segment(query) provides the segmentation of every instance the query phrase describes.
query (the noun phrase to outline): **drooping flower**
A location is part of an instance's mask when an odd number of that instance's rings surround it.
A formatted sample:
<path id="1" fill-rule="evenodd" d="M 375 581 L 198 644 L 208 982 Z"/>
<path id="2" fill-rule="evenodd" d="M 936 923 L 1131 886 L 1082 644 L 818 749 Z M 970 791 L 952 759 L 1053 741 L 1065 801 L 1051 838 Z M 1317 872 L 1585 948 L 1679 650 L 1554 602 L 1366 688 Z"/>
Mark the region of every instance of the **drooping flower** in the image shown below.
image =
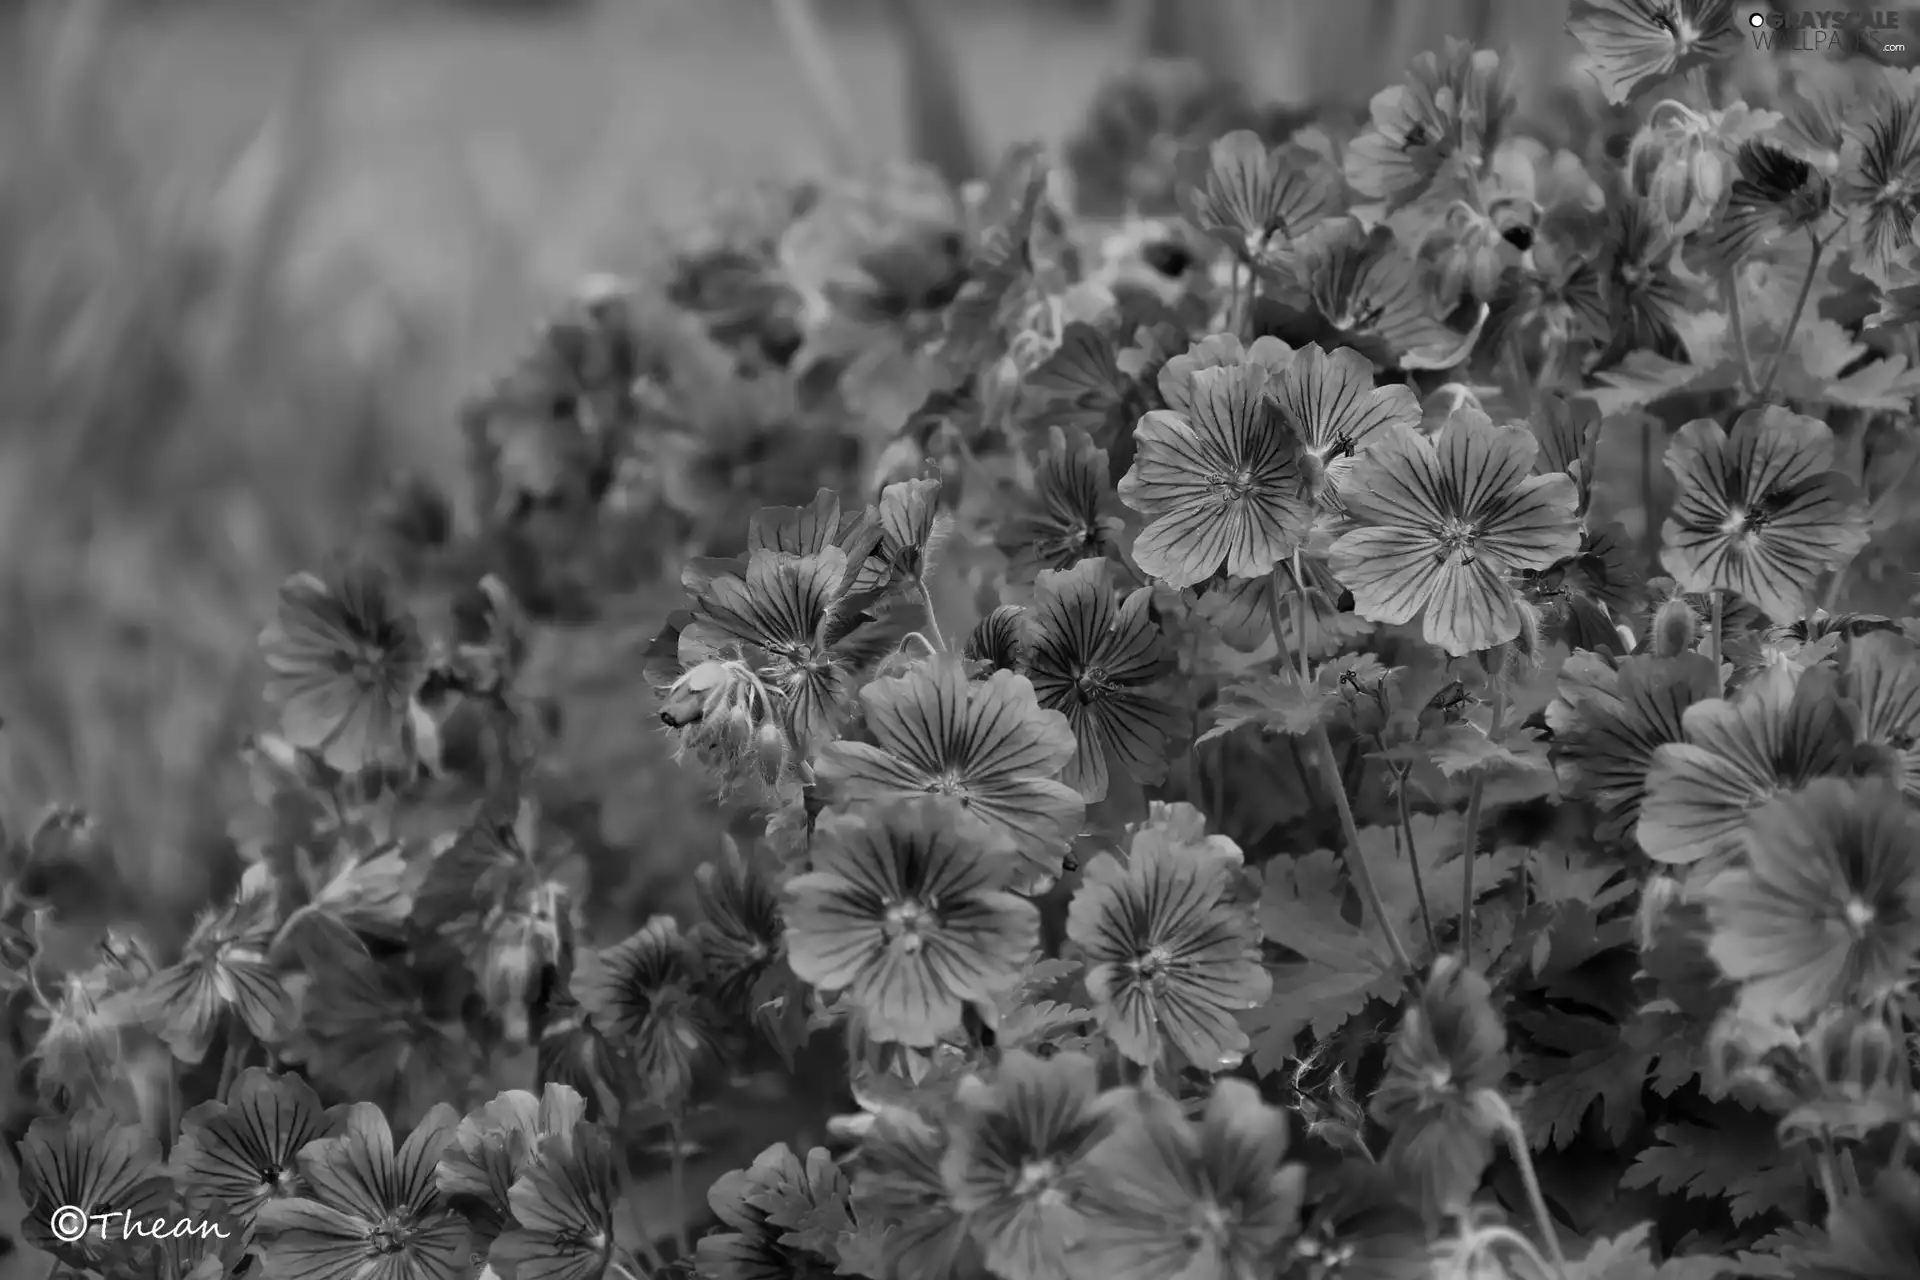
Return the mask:
<path id="1" fill-rule="evenodd" d="M 260 645 L 269 673 L 265 697 L 278 709 L 282 733 L 294 746 L 319 752 L 329 765 L 348 773 L 404 757 L 410 702 L 425 675 L 426 651 L 414 621 L 396 599 L 384 571 L 368 562 L 340 559 L 319 573 L 299 572 L 282 584 L 277 620 L 261 634 Z"/>
<path id="2" fill-rule="evenodd" d="M 1302 1270 L 1282 1271 L 1284 1276 L 1324 1277 L 1328 1280 L 1432 1280 L 1432 1262 L 1426 1228 L 1419 1211 L 1405 1200 L 1406 1193 L 1395 1174 L 1367 1157 L 1342 1162 L 1323 1181 L 1332 1185 L 1311 1208 L 1291 1251 Z"/>
<path id="3" fill-rule="evenodd" d="M 1047 445 L 1035 470 L 1032 493 L 1021 515 L 1008 522 L 998 541 L 1008 560 L 1012 582 L 1028 582 L 1041 570 L 1065 570 L 1087 559 L 1109 557 L 1118 551 L 1122 522 L 1110 508 L 1113 496 L 1107 451 L 1096 448 L 1086 432 L 1051 426 Z"/>
<path id="4" fill-rule="evenodd" d="M 983 1001 L 1014 983 L 1038 937 L 1038 914 L 1031 903 L 1006 890 L 1022 869 L 999 835 L 948 801 L 926 798 L 859 813 L 828 813 L 815 831 L 814 870 L 788 882 L 787 943 L 792 969 L 803 980 L 829 991 L 843 991 L 865 1013 L 873 1038 L 926 1047 L 960 1024 L 966 1003 Z"/>
<path id="5" fill-rule="evenodd" d="M 1284 246 L 1333 210 L 1338 196 L 1336 178 L 1322 157 L 1297 143 L 1271 148 L 1251 130 L 1237 130 L 1213 141 L 1205 150 L 1190 150 L 1178 164 L 1181 180 L 1178 194 L 1183 211 L 1196 227 L 1216 238 L 1247 263 L 1260 260 L 1271 248 Z"/>
<path id="6" fill-rule="evenodd" d="M 1183 709 L 1148 692 L 1153 684 L 1170 673 L 1175 665 L 1149 615 L 1152 589 L 1141 587 L 1116 604 L 1111 579 L 1111 562 L 1103 559 L 1062 572 L 1041 572 L 1030 624 L 1027 672 L 1041 707 L 1063 713 L 1075 732 L 1077 750 L 1061 777 L 1090 803 L 1106 797 L 1112 767 L 1145 784 L 1165 777 L 1168 746 L 1185 732 Z"/>
<path id="7" fill-rule="evenodd" d="M 1920 823 L 1894 788 L 1881 783 L 1857 784 L 1830 778 L 1814 780 L 1799 792 L 1777 798 L 1758 814 L 1745 832 L 1746 862 L 1711 879 L 1703 890 L 1713 930 L 1710 952 L 1727 976 L 1744 985 L 1743 997 L 1757 1012 L 1796 1022 L 1828 1008 L 1872 1005 L 1906 986 L 1920 954 Z"/>
<path id="8" fill-rule="evenodd" d="M 1854 733 L 1830 672 L 1817 668 L 1800 672 L 1772 667 L 1731 698 L 1694 702 L 1682 715 L 1684 741 L 1658 746 L 1647 774 L 1636 833 L 1641 849 L 1658 862 L 1687 864 L 1738 852 L 1749 815 L 1780 792 L 1796 789 L 1819 777 L 1840 774 L 1852 766 Z"/>
<path id="9" fill-rule="evenodd" d="M 915 479 L 888 485 L 882 492 L 874 518 L 878 535 L 848 589 L 857 595 L 885 590 L 900 583 L 913 583 L 922 577 L 945 529 L 939 508 L 941 482 L 936 479 Z"/>
<path id="10" fill-rule="evenodd" d="M 861 1165 L 854 1184 L 854 1206 L 861 1221 L 876 1221 L 884 1227 L 882 1264 L 887 1274 L 879 1280 L 963 1280 L 983 1274 L 980 1253 L 966 1218 L 956 1207 L 940 1167 L 948 1145 L 945 1130 L 907 1110 L 890 1109 L 880 1114 L 860 1145 Z"/>
<path id="11" fill-rule="evenodd" d="M 1610 103 L 1624 104 L 1648 86 L 1703 65 L 1728 58 L 1738 50 L 1740 37 L 1731 0 L 1576 0 L 1568 28 L 1584 48 Z"/>
<path id="12" fill-rule="evenodd" d="M 1435 441 L 1404 427 L 1385 432 L 1355 466 L 1344 491 L 1348 516 L 1361 527 L 1338 538 L 1330 552 L 1334 574 L 1353 593 L 1356 611 L 1375 622 L 1404 625 L 1423 613 L 1425 638 L 1456 656 L 1490 648 L 1520 634 L 1520 607 L 1511 577 L 1520 569 L 1544 570 L 1579 550 L 1575 484 L 1565 475 L 1532 476 L 1538 443 L 1523 425 L 1496 426 L 1483 415 L 1469 411 L 1452 415 Z"/>
<path id="13" fill-rule="evenodd" d="M 1469 42 L 1449 38 L 1441 50 L 1424 52 L 1410 63 L 1405 81 L 1375 93 L 1370 105 L 1370 125 L 1348 147 L 1343 164 L 1348 182 L 1362 198 L 1387 202 L 1388 211 L 1432 193 L 1437 199 L 1453 195 L 1459 183 L 1473 179 L 1497 146 L 1516 105 L 1496 51 L 1474 48 Z"/>
<path id="14" fill-rule="evenodd" d="M 494 1269 L 511 1280 L 598 1280 L 607 1270 L 616 1248 L 614 1212 L 621 1199 L 609 1131 L 596 1125 L 576 1123 L 570 1130 L 540 1137 L 531 1165 L 514 1181 L 509 1196 L 513 1224 L 492 1243 L 489 1258 Z"/>
<path id="15" fill-rule="evenodd" d="M 1443 956 L 1433 966 L 1418 1001 L 1408 1006 L 1390 1044 L 1387 1073 L 1370 1106 L 1374 1117 L 1393 1132 L 1385 1162 L 1413 1180 L 1427 1215 L 1436 1216 L 1465 1204 L 1477 1187 L 1491 1155 L 1491 1137 L 1500 1114 L 1499 1091 L 1511 1066 L 1505 1025 L 1491 1006 L 1491 988 L 1486 978 L 1452 956 Z"/>
<path id="16" fill-rule="evenodd" d="M 1288 430 L 1268 395 L 1269 374 L 1259 363 L 1197 370 L 1192 376 L 1192 412 L 1155 411 L 1142 418 L 1135 430 L 1137 458 L 1117 489 L 1122 500 L 1148 520 L 1132 550 L 1139 567 L 1171 587 L 1187 587 L 1207 579 L 1223 567 L 1237 577 L 1259 577 L 1298 548 L 1311 522 L 1312 505 L 1300 459 L 1298 438 Z"/>
<path id="17" fill-rule="evenodd" d="M 1844 653 L 1844 688 L 1859 712 L 1858 730 L 1861 743 L 1886 753 L 1888 767 L 1884 770 L 1910 799 L 1920 800 L 1920 651 L 1910 640 L 1887 633 L 1871 633 L 1849 642 Z"/>
<path id="18" fill-rule="evenodd" d="M 1731 186 L 1725 208 L 1708 238 L 1713 254 L 1721 264 L 1735 264 L 1784 235 L 1815 225 L 1828 211 L 1833 194 L 1828 178 L 1808 160 L 1766 142 L 1749 138 L 1734 155 L 1737 176 Z"/>
<path id="19" fill-rule="evenodd" d="M 1595 835 L 1606 842 L 1629 835 L 1636 827 L 1654 755 L 1664 744 L 1685 742 L 1683 716 L 1690 706 L 1717 697 L 1718 685 L 1711 659 L 1691 652 L 1670 658 L 1647 655 L 1621 659 L 1616 665 L 1595 653 L 1575 653 L 1566 660 L 1558 677 L 1558 695 L 1547 709 L 1547 723 L 1553 734 L 1552 756 L 1570 795 L 1590 800 L 1602 818 Z"/>
<path id="20" fill-rule="evenodd" d="M 1667 452 L 1667 466 L 1678 484 L 1672 511 L 1662 530 L 1662 562 L 1684 591 L 1729 590 L 1747 598 L 1776 622 L 1788 623 L 1805 615 L 1805 594 L 1822 570 L 1850 558 L 1865 542 L 1866 530 L 1851 484 L 1832 470 L 1833 438 L 1826 424 L 1776 405 L 1741 414 L 1730 435 L 1711 419 L 1696 419 L 1679 430 Z"/>
<path id="21" fill-rule="evenodd" d="M 1287 1163 L 1288 1114 L 1263 1102 L 1255 1085 L 1239 1079 L 1219 1079 L 1198 1121 L 1189 1120 L 1176 1101 L 1164 1094 L 1130 1091 L 1110 1133 L 1094 1151 L 1081 1208 L 1089 1230 L 1075 1262 L 1077 1275 L 1105 1280 L 1151 1280 L 1174 1275 L 1191 1280 L 1260 1280 L 1273 1274 L 1283 1245 L 1296 1232 L 1304 1194 L 1305 1167 Z"/>
<path id="22" fill-rule="evenodd" d="M 1876 95 L 1865 119 L 1856 128 L 1848 130 L 1835 187 L 1835 201 L 1848 212 L 1854 256 L 1867 274 L 1885 275 L 1910 257 L 1916 241 L 1916 224 L 1920 222 L 1920 102 L 1910 91 L 1892 90 Z"/>
<path id="23" fill-rule="evenodd" d="M 1235 884 L 1242 862 L 1240 850 L 1226 839 L 1197 842 L 1168 840 L 1149 827 L 1135 837 L 1125 863 L 1108 853 L 1093 859 L 1069 909 L 1068 934 L 1087 962 L 1086 986 L 1109 1037 L 1128 1059 L 1149 1066 L 1160 1062 L 1170 1047 L 1201 1070 L 1216 1071 L 1239 1062 L 1249 1043 L 1235 1012 L 1260 1006 L 1272 992 L 1271 976 L 1260 960 L 1260 928 L 1238 899 Z"/>
<path id="24" fill-rule="evenodd" d="M 473 1222 L 485 1247 L 513 1221 L 510 1192 L 538 1158 L 542 1141 L 549 1136 L 569 1134 L 586 1116 L 586 1102 L 580 1093 L 564 1084 L 548 1083 L 539 1096 L 523 1090 L 506 1090 L 462 1118 L 436 1166 L 436 1185 L 447 1202 Z"/>
<path id="25" fill-rule="evenodd" d="M 1300 437 L 1310 463 L 1308 480 L 1316 493 L 1336 500 L 1342 483 L 1360 453 L 1383 432 L 1395 426 L 1418 427 L 1422 419 L 1421 408 L 1411 389 L 1400 385 L 1375 387 L 1372 363 L 1357 351 L 1342 348 L 1329 352 L 1311 344 L 1297 351 L 1271 390 L 1287 425 Z"/>
<path id="26" fill-rule="evenodd" d="M 1045 1060 L 1017 1050 L 1004 1055 L 991 1081 L 969 1076 L 961 1085 L 942 1170 L 955 1205 L 965 1216 L 991 1270 L 1009 1280 L 1056 1280 L 1067 1272 L 1067 1254 L 1085 1238 L 1086 1226 L 1077 1203 L 1087 1175 L 1086 1160 L 1107 1129 L 1105 1115 L 1097 1104 L 1097 1066 L 1083 1054 L 1063 1053 Z"/>
<path id="27" fill-rule="evenodd" d="M 33 1120 L 19 1146 L 20 1194 L 26 1208 L 20 1223 L 21 1236 L 30 1244 L 80 1271 L 99 1272 L 128 1247 L 124 1223 L 144 1221 L 166 1210 L 174 1192 L 153 1137 L 143 1126 L 118 1124 L 109 1111 L 89 1109 L 70 1117 L 45 1117 Z M 56 1222 L 56 1211 L 74 1208 L 96 1216 L 88 1223 L 74 1223 L 70 1212 Z M 113 1214 L 128 1215 L 118 1221 L 99 1217 Z"/>
<path id="28" fill-rule="evenodd" d="M 296 1074 L 275 1075 L 260 1067 L 243 1071 L 224 1100 L 209 1101 L 193 1108 L 182 1118 L 180 1139 L 171 1156 L 183 1196 L 196 1205 L 220 1205 L 237 1217 L 246 1219 L 271 1198 L 299 1191 L 297 1157 L 307 1143 L 332 1134 L 336 1117 L 326 1110 L 310 1086 Z"/>
<path id="29" fill-rule="evenodd" d="M 198 1063 L 205 1057 L 225 1014 L 235 1017 L 263 1044 L 277 1044 L 289 1034 L 296 1018 L 293 1000 L 268 954 L 275 932 L 271 899 L 259 894 L 204 914 L 184 948 L 180 962 L 151 976 L 138 997 L 147 1021 L 183 1062 Z"/>
<path id="30" fill-rule="evenodd" d="M 391 1130 L 379 1107 L 362 1101 L 349 1108 L 339 1134 L 310 1143 L 298 1159 L 309 1192 L 306 1197 L 272 1200 L 262 1206 L 257 1220 L 271 1273 L 302 1280 L 353 1275 L 390 1280 L 459 1280 L 471 1262 L 467 1222 L 440 1196 L 435 1169 L 458 1124 L 457 1112 L 444 1104 L 432 1108 L 396 1150 Z"/>
<path id="31" fill-rule="evenodd" d="M 657 915 L 624 941 L 603 950 L 582 950 L 571 983 L 574 995 L 613 1042 L 626 1045 L 639 1081 L 648 1098 L 670 1108 L 685 1102 L 700 1076 L 715 1062 L 717 1017 L 702 998 L 699 956 L 691 940 L 683 936 L 673 916 Z"/>
<path id="32" fill-rule="evenodd" d="M 819 780 L 844 802 L 869 803 L 931 795 L 953 797 L 969 812 L 1012 842 L 1019 854 L 1045 874 L 1057 874 L 1066 845 L 1077 833 L 1085 811 L 1082 797 L 1056 778 L 1076 750 L 1073 731 L 1064 714 L 1039 707 L 1032 682 L 1012 671 L 997 671 L 980 683 L 969 683 L 959 662 L 939 661 L 901 676 L 874 680 L 861 691 L 874 744 L 835 742 L 825 750 L 816 769 Z"/>

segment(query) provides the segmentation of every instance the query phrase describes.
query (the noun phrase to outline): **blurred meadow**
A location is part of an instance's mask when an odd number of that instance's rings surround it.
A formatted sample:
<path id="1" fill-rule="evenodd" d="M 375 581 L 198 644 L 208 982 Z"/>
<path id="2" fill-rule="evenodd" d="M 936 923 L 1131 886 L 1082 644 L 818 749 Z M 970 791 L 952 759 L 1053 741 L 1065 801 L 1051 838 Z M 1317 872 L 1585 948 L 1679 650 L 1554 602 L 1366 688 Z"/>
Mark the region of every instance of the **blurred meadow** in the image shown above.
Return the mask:
<path id="1" fill-rule="evenodd" d="M 754 180 L 818 172 L 828 161 L 809 80 L 769 0 L 494 0 L 434 3 L 27 0 L 0 6 L 0 672 L 6 758 L 0 821 L 17 833 L 50 801 L 83 805 L 111 840 L 127 896 L 160 928 L 176 928 L 222 873 L 223 794 L 240 783 L 230 763 L 258 706 L 254 640 L 283 577 L 349 537 L 385 477 L 413 469 L 459 491 L 458 404 L 522 344 L 539 316 L 587 272 L 636 272 L 719 196 Z M 1132 51 L 1125 16 L 1088 0 L 969 0 L 935 8 L 983 149 L 1061 137 Z M 1362 102 L 1415 52 L 1470 24 L 1507 40 L 1558 39 L 1562 5 L 1481 3 L 1257 6 L 1258 44 L 1229 51 L 1258 89 L 1284 100 Z M 827 0 L 818 9 L 834 79 L 870 156 L 898 155 L 908 144 L 912 77 L 883 3 Z M 652 765 L 623 780 L 610 843 L 647 833 L 636 892 L 673 881 L 675 843 L 695 839 L 703 820 L 646 746 Z M 649 717 L 645 707 L 597 707 L 612 730 Z"/>

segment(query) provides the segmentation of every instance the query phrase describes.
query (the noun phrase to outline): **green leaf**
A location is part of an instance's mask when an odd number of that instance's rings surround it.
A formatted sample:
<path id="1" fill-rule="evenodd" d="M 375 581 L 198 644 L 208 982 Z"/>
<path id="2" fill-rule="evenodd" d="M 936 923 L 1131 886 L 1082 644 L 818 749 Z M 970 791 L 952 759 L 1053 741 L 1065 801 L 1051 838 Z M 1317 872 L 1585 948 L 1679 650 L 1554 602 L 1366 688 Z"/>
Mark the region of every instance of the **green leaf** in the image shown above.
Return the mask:
<path id="1" fill-rule="evenodd" d="M 1678 1194 L 1693 1199 L 1725 1199 L 1732 1219 L 1738 1224 L 1774 1211 L 1804 1218 L 1810 1211 L 1807 1177 L 1796 1156 L 1783 1151 L 1765 1117 L 1756 1117 L 1756 1123 L 1741 1132 L 1686 1123 L 1664 1124 L 1655 1131 L 1656 1141 L 1640 1152 L 1621 1180 L 1627 1189 L 1652 1188 L 1666 1195 Z"/>
<path id="2" fill-rule="evenodd" d="M 1735 1263 L 1730 1260 L 1701 1256 L 1675 1258 L 1657 1264 L 1652 1255 L 1652 1223 L 1642 1223 L 1616 1236 L 1595 1241 L 1585 1257 L 1568 1265 L 1567 1280 L 1714 1280 L 1735 1273 Z"/>
<path id="3" fill-rule="evenodd" d="M 1304 686 L 1296 674 L 1289 672 L 1255 672 L 1223 688 L 1214 707 L 1214 723 L 1196 739 L 1196 745 L 1229 734 L 1249 724 L 1272 733 L 1301 736 L 1312 733 L 1327 715 L 1329 696 L 1317 681 L 1313 686 Z"/>

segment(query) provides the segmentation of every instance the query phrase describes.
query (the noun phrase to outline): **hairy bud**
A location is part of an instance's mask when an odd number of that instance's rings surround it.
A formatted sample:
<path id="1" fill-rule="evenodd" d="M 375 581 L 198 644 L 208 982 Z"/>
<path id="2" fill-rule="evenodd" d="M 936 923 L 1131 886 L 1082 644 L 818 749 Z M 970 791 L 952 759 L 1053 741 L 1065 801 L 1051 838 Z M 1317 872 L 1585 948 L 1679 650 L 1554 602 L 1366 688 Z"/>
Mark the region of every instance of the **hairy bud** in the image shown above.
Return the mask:
<path id="1" fill-rule="evenodd" d="M 1682 596 L 1676 595 L 1662 604 L 1653 617 L 1650 633 L 1650 647 L 1655 656 L 1671 658 L 1693 651 L 1699 640 L 1700 623 L 1697 615 L 1687 600 Z"/>

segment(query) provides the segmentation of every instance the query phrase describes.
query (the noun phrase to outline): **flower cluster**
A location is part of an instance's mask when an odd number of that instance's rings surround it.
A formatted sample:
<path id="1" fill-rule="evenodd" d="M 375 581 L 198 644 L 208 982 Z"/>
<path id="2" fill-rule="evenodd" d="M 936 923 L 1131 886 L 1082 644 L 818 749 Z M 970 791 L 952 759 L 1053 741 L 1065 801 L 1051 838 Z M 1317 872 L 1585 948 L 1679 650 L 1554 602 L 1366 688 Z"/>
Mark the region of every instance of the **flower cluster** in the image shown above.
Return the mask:
<path id="1" fill-rule="evenodd" d="M 1914 1056 L 1920 950 L 1920 622 L 1878 614 L 1914 454 L 1920 79 L 1871 69 L 1834 93 L 1740 101 L 1736 12 L 1712 0 L 1575 0 L 1570 27 L 1584 58 L 1558 131 L 1531 130 L 1507 59 L 1453 40 L 1417 58 L 1352 129 L 1285 119 L 1158 67 L 1110 88 L 1065 157 L 1024 146 L 970 193 L 912 167 L 798 191 L 673 262 L 665 284 L 594 282 L 466 416 L 473 519 L 418 481 L 387 496 L 368 539 L 286 584 L 263 636 L 265 715 L 227 831 L 239 864 L 230 891 L 176 938 L 79 912 L 66 882 L 112 861 L 83 817 L 60 809 L 19 842 L 0 922 L 24 1120 L 16 1131 L 27 1242 L 102 1280 L 342 1280 L 867 1277 L 871 1280 L 1419 1280 L 1431 1276 L 1920 1276 Z M 192 1212 L 224 1231 L 123 1247 L 96 1226 Z M 671 769 L 670 794 L 644 791 L 646 751 Z"/>

